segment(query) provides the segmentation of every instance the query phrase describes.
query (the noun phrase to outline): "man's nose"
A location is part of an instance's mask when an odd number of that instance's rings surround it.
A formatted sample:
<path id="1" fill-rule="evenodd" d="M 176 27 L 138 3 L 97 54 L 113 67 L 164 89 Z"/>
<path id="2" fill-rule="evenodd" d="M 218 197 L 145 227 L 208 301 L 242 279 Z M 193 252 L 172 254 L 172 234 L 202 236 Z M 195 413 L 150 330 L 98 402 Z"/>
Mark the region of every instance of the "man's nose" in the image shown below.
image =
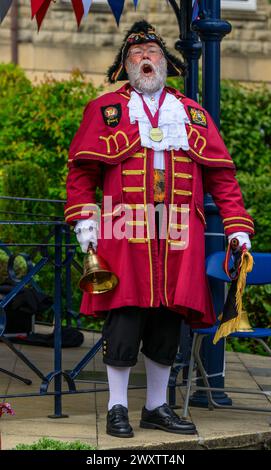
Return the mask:
<path id="1" fill-rule="evenodd" d="M 150 59 L 150 55 L 148 50 L 147 49 L 143 51 L 143 54 L 142 59 L 147 59 L 145 58 Z"/>

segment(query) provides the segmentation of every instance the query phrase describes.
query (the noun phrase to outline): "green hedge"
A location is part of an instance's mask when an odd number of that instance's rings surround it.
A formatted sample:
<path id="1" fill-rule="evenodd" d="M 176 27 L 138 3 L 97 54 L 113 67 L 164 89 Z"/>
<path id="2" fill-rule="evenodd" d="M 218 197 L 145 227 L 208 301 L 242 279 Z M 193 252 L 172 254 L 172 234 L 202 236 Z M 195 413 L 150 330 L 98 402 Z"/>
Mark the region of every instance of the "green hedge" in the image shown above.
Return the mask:
<path id="1" fill-rule="evenodd" d="M 48 198 L 47 172 L 37 164 L 27 161 L 21 161 L 13 162 L 5 166 L 2 179 L 3 195 L 12 197 L 17 196 L 24 198 Z M 10 200 L 0 200 L 0 210 L 4 212 L 4 219 L 9 220 L 32 220 L 33 216 L 38 220 L 46 220 L 46 215 L 50 214 L 50 208 L 48 204 L 44 204 L 40 202 L 24 201 L 17 201 L 12 199 Z M 44 226 L 31 226 L 3 225 L 1 228 L 1 238 L 9 242 L 18 241 L 18 234 L 21 240 L 31 242 L 37 241 L 42 238 L 44 231 Z"/>
<path id="2" fill-rule="evenodd" d="M 51 198 L 65 198 L 66 165 L 69 145 L 80 123 L 85 104 L 100 92 L 78 72 L 72 74 L 70 80 L 57 81 L 47 78 L 41 84 L 32 84 L 21 69 L 11 65 L 0 65 L 0 153 L 2 165 L 0 171 L 0 194 L 4 192 L 4 172 L 6 182 L 14 171 L 14 162 L 23 162 L 37 165 L 44 173 L 44 183 L 37 185 L 39 195 L 46 194 Z M 256 235 L 253 240 L 253 250 L 258 251 L 271 251 L 271 202 L 270 198 L 271 180 L 271 91 L 263 85 L 251 89 L 235 82 L 221 81 L 221 132 L 238 170 L 237 176 L 243 192 L 246 208 L 255 220 Z M 270 325 L 271 312 L 270 305 L 270 292 L 266 288 L 262 289 L 252 287 L 248 291 L 246 306 L 256 323 L 261 319 L 265 325 Z M 11 189 L 13 195 L 32 194 L 33 183 L 29 184 L 29 172 L 21 175 L 22 181 L 18 182 L 18 172 L 16 168 L 16 185 L 10 183 L 8 189 L 5 182 L 5 193 Z M 172 79 L 168 83 L 182 90 L 183 84 L 180 80 Z"/>
<path id="3" fill-rule="evenodd" d="M 54 198 L 65 198 L 65 189 L 66 167 L 69 146 L 82 117 L 82 111 L 88 100 L 97 97 L 98 90 L 78 72 L 73 73 L 70 80 L 62 81 L 57 81 L 48 78 L 42 83 L 34 86 L 25 76 L 23 71 L 13 65 L 0 65 L 0 149 L 1 161 L 5 166 L 15 161 L 28 161 L 37 164 L 47 173 L 49 197 Z"/>
<path id="4" fill-rule="evenodd" d="M 43 437 L 37 441 L 32 444 L 18 444 L 13 450 L 95 450 L 96 448 L 80 441 L 68 441 L 68 442 L 47 438 Z"/>

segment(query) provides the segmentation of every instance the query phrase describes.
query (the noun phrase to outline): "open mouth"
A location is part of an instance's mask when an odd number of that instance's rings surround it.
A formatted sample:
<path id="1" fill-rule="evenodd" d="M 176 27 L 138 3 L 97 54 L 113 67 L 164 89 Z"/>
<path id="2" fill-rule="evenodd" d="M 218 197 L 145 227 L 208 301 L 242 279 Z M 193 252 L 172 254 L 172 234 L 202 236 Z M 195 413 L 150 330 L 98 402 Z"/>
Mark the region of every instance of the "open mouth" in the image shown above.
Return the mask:
<path id="1" fill-rule="evenodd" d="M 142 68 L 143 73 L 146 75 L 151 75 L 153 72 L 153 67 L 152 69 L 151 65 L 147 64 L 144 64 Z"/>

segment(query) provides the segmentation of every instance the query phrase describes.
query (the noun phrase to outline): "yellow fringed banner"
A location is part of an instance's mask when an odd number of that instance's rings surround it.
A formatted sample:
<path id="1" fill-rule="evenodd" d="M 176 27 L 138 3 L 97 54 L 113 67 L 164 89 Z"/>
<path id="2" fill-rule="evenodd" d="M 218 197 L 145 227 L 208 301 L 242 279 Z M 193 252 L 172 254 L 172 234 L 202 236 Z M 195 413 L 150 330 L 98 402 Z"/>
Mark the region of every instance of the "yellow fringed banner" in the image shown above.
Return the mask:
<path id="1" fill-rule="evenodd" d="M 245 249 L 242 253 L 240 263 L 240 270 L 239 275 L 237 280 L 232 282 L 230 290 L 236 291 L 234 297 L 235 308 L 236 312 L 236 316 L 227 321 L 223 321 L 223 314 L 222 316 L 221 323 L 218 328 L 215 335 L 213 340 L 213 344 L 216 344 L 221 338 L 226 337 L 230 334 L 234 332 L 238 331 L 240 324 L 242 308 L 242 298 L 244 290 L 246 285 L 246 281 L 247 273 L 251 272 L 253 268 L 253 258 L 251 254 Z"/>

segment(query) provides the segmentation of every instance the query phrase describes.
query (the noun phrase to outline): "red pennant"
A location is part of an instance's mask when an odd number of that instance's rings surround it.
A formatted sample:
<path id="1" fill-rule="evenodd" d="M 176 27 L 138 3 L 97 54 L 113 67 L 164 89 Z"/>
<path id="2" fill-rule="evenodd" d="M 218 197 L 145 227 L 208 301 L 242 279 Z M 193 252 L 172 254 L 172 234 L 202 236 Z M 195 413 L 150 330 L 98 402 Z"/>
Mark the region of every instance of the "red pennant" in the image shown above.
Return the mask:
<path id="1" fill-rule="evenodd" d="M 84 14 L 84 8 L 82 0 L 72 0 L 72 3 L 76 18 L 78 26 L 79 27 L 83 16 Z"/>
<path id="2" fill-rule="evenodd" d="M 38 30 L 40 30 L 41 25 L 44 18 L 46 14 L 52 0 L 31 0 L 32 19 L 35 15 L 36 17 L 36 18 L 38 26 Z"/>
<path id="3" fill-rule="evenodd" d="M 40 30 L 41 24 L 44 18 L 52 0 L 45 0 L 42 6 L 39 10 L 37 14 L 36 13 L 36 18 L 38 26 L 38 30 Z"/>
<path id="4" fill-rule="evenodd" d="M 32 18 L 33 20 L 33 18 L 37 13 L 41 7 L 45 0 L 31 0 L 31 4 Z"/>

